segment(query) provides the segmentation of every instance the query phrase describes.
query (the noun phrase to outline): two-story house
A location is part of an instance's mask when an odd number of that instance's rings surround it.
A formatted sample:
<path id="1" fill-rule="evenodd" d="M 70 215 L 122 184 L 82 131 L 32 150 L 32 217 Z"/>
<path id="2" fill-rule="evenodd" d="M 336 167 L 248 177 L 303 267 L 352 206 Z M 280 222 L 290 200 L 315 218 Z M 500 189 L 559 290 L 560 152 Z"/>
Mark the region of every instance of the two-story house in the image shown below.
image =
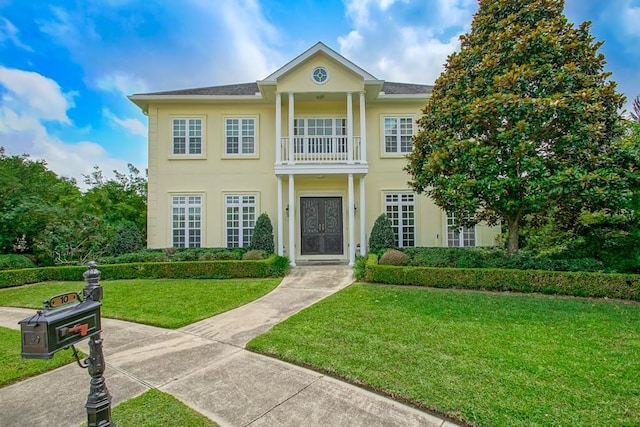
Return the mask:
<path id="1" fill-rule="evenodd" d="M 400 247 L 425 246 L 486 246 L 494 244 L 498 229 L 480 225 L 462 229 L 453 226 L 453 219 L 435 205 L 428 197 L 414 193 L 407 185 L 409 177 L 403 170 L 418 118 L 430 94 L 430 85 L 383 82 L 323 44 L 318 43 L 264 79 L 256 82 L 133 95 L 129 97 L 148 117 L 148 247 L 248 247 L 258 214 L 266 212 L 272 221 L 278 254 L 288 256 L 291 263 L 328 260 L 353 263 L 357 254 L 366 254 L 369 234 L 377 216 L 385 212 L 391 219 Z"/>

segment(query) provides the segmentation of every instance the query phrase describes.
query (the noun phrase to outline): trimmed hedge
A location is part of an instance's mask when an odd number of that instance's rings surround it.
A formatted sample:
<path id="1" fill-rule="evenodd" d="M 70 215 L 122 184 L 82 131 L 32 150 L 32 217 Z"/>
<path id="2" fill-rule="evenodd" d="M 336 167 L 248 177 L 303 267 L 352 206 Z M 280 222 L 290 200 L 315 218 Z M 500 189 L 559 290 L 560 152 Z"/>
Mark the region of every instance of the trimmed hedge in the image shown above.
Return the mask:
<path id="1" fill-rule="evenodd" d="M 24 255 L 18 254 L 4 254 L 0 256 L 0 270 L 31 268 L 36 267 L 32 260 L 28 257 Z"/>
<path id="2" fill-rule="evenodd" d="M 276 277 L 283 277 L 289 270 L 289 264 L 287 258 L 274 255 L 264 260 L 252 260 L 176 262 L 118 264 L 97 266 L 101 273 L 101 280 L 137 279 L 176 278 L 216 279 Z M 81 281 L 86 270 L 85 266 L 69 266 L 67 267 L 50 267 L 0 271 L 0 288 L 10 287 L 47 281 Z"/>
<path id="3" fill-rule="evenodd" d="M 453 288 L 497 291 L 534 292 L 582 297 L 614 298 L 640 301 L 640 275 L 579 272 L 567 272 L 486 268 L 445 268 L 423 267 L 403 267 L 384 265 L 379 265 L 376 254 L 370 254 L 367 259 L 364 279 L 369 282 L 402 285 L 426 286 L 440 288 Z"/>

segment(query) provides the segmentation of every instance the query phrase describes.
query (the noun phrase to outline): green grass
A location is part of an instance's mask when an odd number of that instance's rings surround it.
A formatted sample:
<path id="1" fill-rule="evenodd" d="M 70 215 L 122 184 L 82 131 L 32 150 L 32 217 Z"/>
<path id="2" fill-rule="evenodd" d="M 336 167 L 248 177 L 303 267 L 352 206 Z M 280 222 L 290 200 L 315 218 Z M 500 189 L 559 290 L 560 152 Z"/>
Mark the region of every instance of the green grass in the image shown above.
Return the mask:
<path id="1" fill-rule="evenodd" d="M 185 405 L 177 399 L 170 395 L 159 391 L 156 389 L 152 389 L 139 396 L 122 403 L 113 408 L 111 417 L 113 422 L 119 426 L 124 427 L 173 427 L 178 426 L 201 427 L 215 427 L 217 424 Z M 81 426 L 86 427 L 86 423 Z"/>
<path id="2" fill-rule="evenodd" d="M 591 425 L 640 426 L 640 304 L 633 303 L 558 297 L 409 288 L 355 284 L 290 318 L 249 343 L 250 349 L 316 368 L 396 397 L 409 400 L 425 408 L 482 426 L 584 426 Z"/>
<path id="3" fill-rule="evenodd" d="M 269 278 L 267 279 L 191 280 L 163 279 L 153 280 L 125 280 L 101 282 L 104 292 L 102 316 L 168 328 L 179 328 L 188 324 L 207 318 L 250 302 L 273 290 L 280 282 L 282 278 Z M 47 282 L 16 288 L 0 289 L 0 306 L 7 306 L 41 308 L 43 301 L 54 295 L 70 291 L 80 291 L 84 286 L 84 282 Z"/>
<path id="4" fill-rule="evenodd" d="M 71 350 L 64 350 L 56 353 L 52 359 L 22 359 L 21 354 L 21 335 L 20 331 L 0 327 L 0 387 L 40 374 L 75 361 Z M 87 357 L 79 351 L 79 356 L 82 358 Z"/>

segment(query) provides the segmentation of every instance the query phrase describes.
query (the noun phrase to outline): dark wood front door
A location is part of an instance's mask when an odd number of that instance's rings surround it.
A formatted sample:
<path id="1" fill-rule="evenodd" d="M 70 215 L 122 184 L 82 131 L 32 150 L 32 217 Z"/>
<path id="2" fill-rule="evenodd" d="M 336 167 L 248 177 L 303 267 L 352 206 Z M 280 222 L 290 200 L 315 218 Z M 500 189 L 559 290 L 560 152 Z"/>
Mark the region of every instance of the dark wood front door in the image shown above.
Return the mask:
<path id="1" fill-rule="evenodd" d="M 307 255 L 343 254 L 342 198 L 340 197 L 302 197 L 300 200 L 301 210 L 301 255 Z"/>

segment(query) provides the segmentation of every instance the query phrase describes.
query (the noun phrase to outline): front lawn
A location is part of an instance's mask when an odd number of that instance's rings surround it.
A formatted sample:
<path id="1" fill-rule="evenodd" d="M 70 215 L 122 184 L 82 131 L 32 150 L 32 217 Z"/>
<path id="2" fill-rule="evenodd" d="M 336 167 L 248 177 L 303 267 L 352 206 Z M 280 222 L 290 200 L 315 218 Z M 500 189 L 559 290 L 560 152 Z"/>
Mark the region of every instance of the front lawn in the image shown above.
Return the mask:
<path id="1" fill-rule="evenodd" d="M 21 335 L 20 331 L 0 327 L 0 387 L 40 374 L 75 361 L 71 351 L 63 351 L 56 353 L 52 359 L 32 359 L 26 360 L 21 358 Z M 86 357 L 83 353 L 78 353 L 81 358 Z"/>
<path id="2" fill-rule="evenodd" d="M 137 397 L 129 400 L 116 406 L 112 411 L 112 421 L 120 426 L 133 427 L 171 427 L 178 426 L 201 427 L 214 427 L 218 425 L 207 418 L 184 404 L 174 397 L 166 393 L 161 392 L 156 389 L 152 389 Z"/>
<path id="3" fill-rule="evenodd" d="M 398 398 L 409 400 L 425 408 L 482 426 L 513 426 L 640 425 L 640 305 L 636 303 L 531 295 L 507 294 L 355 284 L 288 319 L 249 343 L 247 348 L 301 364 L 308 365 Z"/>
<path id="4" fill-rule="evenodd" d="M 179 328 L 191 323 L 210 317 L 248 303 L 268 293 L 280 283 L 281 278 L 267 278 L 263 279 L 238 279 L 218 280 L 188 279 L 122 280 L 101 282 L 104 292 L 102 316 L 125 320 L 167 328 Z M 42 302 L 54 295 L 71 291 L 81 291 L 85 282 L 47 282 L 16 288 L 0 289 L 0 306 L 42 308 Z"/>

